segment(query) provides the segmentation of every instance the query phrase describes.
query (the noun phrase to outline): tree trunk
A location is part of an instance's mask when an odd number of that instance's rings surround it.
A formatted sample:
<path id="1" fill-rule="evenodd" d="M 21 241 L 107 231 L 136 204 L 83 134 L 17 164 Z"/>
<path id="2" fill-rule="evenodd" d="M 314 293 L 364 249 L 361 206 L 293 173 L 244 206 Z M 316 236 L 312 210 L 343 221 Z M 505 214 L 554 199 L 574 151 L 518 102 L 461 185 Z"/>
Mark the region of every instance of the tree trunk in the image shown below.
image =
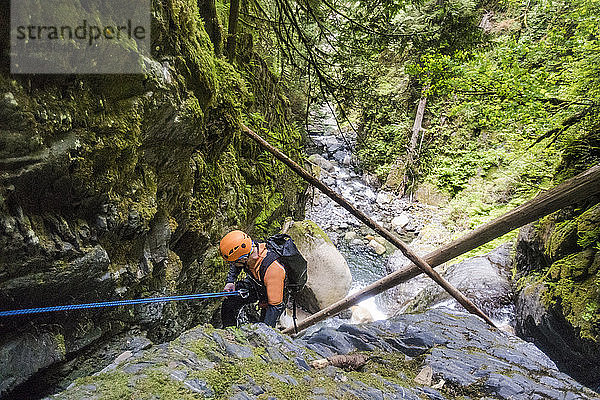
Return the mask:
<path id="1" fill-rule="evenodd" d="M 240 0 L 230 0 L 229 20 L 228 25 L 228 35 L 226 48 L 227 56 L 230 62 L 233 62 L 235 59 L 236 45 L 236 38 L 238 30 L 238 24 L 240 4 Z"/>
<path id="2" fill-rule="evenodd" d="M 204 22 L 205 29 L 209 36 L 214 48 L 215 55 L 221 56 L 222 52 L 222 29 L 218 19 L 216 8 L 215 0 L 197 0 L 200 15 Z"/>
<path id="3" fill-rule="evenodd" d="M 414 180 L 415 174 L 415 162 L 418 158 L 418 154 L 416 153 L 416 149 L 419 135 L 422 130 L 422 123 L 427 101 L 427 97 L 423 95 L 420 99 L 412 131 L 410 147 L 407 155 L 405 168 L 404 169 L 404 175 L 402 181 L 402 185 L 399 192 L 404 193 Z"/>
<path id="4" fill-rule="evenodd" d="M 409 150 L 409 155 L 414 155 L 415 151 L 417 145 L 419 133 L 421 132 L 423 119 L 427 100 L 426 96 L 420 97 L 420 99 L 414 123 L 412 130 L 411 144 Z"/>
<path id="5" fill-rule="evenodd" d="M 401 195 L 403 194 L 410 185 L 410 181 L 414 176 L 414 164 L 418 157 L 417 148 L 419 134 L 422 130 L 422 124 L 427 101 L 427 97 L 423 94 L 419 102 L 412 130 L 411 139 L 407 153 L 405 157 L 399 156 L 396 160 L 393 167 L 388 176 L 385 185 L 386 186 L 399 191 Z M 423 89 L 424 94 L 428 87 Z"/>

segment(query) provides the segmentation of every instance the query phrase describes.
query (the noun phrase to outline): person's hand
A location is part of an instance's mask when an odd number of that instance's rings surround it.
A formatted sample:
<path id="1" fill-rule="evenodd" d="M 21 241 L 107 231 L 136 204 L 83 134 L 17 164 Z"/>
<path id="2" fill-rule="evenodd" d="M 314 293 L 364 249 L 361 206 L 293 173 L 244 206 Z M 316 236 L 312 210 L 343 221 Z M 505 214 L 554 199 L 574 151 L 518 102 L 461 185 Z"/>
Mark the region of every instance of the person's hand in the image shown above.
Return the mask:
<path id="1" fill-rule="evenodd" d="M 226 292 L 231 292 L 235 290 L 235 284 L 230 282 L 225 285 L 223 290 Z"/>

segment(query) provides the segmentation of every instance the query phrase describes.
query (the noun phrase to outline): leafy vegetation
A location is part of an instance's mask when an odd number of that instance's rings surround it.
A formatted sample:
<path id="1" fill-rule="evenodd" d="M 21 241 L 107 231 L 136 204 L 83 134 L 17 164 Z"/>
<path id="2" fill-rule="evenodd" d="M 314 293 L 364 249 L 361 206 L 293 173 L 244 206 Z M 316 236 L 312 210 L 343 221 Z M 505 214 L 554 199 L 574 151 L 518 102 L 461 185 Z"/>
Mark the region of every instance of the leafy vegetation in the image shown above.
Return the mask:
<path id="1" fill-rule="evenodd" d="M 268 62 L 271 69 L 289 83 L 289 91 L 298 102 L 328 101 L 333 104 L 344 129 L 357 131 L 357 152 L 361 168 L 376 175 L 380 181 L 405 193 L 418 193 L 420 186 L 439 191 L 448 215 L 446 225 L 458 236 L 500 215 L 562 181 L 600 162 L 600 0 L 494 0 L 418 1 L 324 0 L 304 1 L 270 0 L 253 3 L 247 10 L 254 24 L 251 33 L 268 26 L 270 33 L 259 40 L 265 49 L 274 50 Z M 598 249 L 596 224 L 580 228 L 573 219 L 557 226 L 547 248 L 548 255 L 561 254 L 562 259 L 536 277 L 549 284 L 548 304 L 560 304 L 569 322 L 589 338 L 596 338 L 597 284 L 592 260 Z M 517 235 L 514 231 L 465 256 L 473 256 Z M 423 122 L 416 119 L 417 103 L 426 104 Z M 562 300 L 584 292 L 593 293 L 582 301 Z M 565 241 L 578 246 L 571 255 L 561 247 Z"/>
<path id="2" fill-rule="evenodd" d="M 598 1 L 534 1 L 518 1 L 476 2 L 425 2 L 418 5 L 406 1 L 390 11 L 392 20 L 399 23 L 392 31 L 414 32 L 435 31 L 435 35 L 409 35 L 401 39 L 386 37 L 379 50 L 376 46 L 369 47 L 370 57 L 359 73 L 356 66 L 347 73 L 350 82 L 363 78 L 360 102 L 348 100 L 345 104 L 359 110 L 352 113 L 360 129 L 358 154 L 363 168 L 376 174 L 382 182 L 406 154 L 418 98 L 425 96 L 428 101 L 420 139 L 415 183 L 411 191 L 417 191 L 420 182 L 432 184 L 449 197 L 450 222 L 458 231 L 472 228 L 527 200 L 538 193 L 600 161 L 598 138 L 599 115 L 598 32 Z"/>

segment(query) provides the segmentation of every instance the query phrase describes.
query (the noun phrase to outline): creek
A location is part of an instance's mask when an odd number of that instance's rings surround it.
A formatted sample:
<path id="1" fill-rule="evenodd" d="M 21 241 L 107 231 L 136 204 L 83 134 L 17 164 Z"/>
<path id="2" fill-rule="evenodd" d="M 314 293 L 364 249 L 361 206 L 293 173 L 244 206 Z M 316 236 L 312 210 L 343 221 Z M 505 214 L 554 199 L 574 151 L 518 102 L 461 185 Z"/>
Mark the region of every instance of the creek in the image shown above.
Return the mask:
<path id="1" fill-rule="evenodd" d="M 358 171 L 356 159 L 352 152 L 356 141 L 356 136 L 353 131 L 340 133 L 336 121 L 327 105 L 323 105 L 311 111 L 308 129 L 310 139 L 314 145 L 310 150 L 313 154 L 310 158 L 311 163 L 318 165 L 319 174 L 322 181 L 379 223 L 386 225 L 397 215 L 403 214 L 409 205 L 406 200 L 396 199 L 391 194 L 379 191 L 373 183 L 377 180 L 368 174 L 360 175 Z M 394 249 L 392 245 L 379 238 L 378 253 L 373 242 L 374 232 L 364 225 L 347 211 L 317 190 L 312 189 L 307 206 L 306 218 L 318 224 L 328 235 L 347 261 L 354 281 L 349 293 L 355 292 L 386 275 L 386 263 Z M 387 318 L 392 300 L 386 293 L 362 301 L 359 305 L 370 313 L 374 320 Z M 417 226 L 413 225 L 401 232 L 402 239 L 409 241 L 416 236 Z"/>

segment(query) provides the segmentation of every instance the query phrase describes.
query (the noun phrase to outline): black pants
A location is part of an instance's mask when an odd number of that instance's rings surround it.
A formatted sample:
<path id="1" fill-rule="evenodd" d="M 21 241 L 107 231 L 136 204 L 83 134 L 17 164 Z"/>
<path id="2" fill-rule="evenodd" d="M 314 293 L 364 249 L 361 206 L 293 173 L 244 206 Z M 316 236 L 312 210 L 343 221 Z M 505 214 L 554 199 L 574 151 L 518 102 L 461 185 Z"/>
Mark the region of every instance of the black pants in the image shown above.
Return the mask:
<path id="1" fill-rule="evenodd" d="M 233 326 L 237 326 L 237 317 L 240 310 L 244 305 L 254 303 L 258 301 L 267 303 L 266 289 L 258 285 L 249 278 L 235 283 L 235 290 L 245 289 L 248 290 L 248 295 L 245 299 L 240 296 L 230 296 L 225 298 L 222 304 L 221 312 L 221 316 L 223 327 Z M 274 327 L 277 321 L 285 308 L 285 301 L 278 306 L 269 305 L 266 310 L 261 311 L 261 320 L 270 326 Z"/>

